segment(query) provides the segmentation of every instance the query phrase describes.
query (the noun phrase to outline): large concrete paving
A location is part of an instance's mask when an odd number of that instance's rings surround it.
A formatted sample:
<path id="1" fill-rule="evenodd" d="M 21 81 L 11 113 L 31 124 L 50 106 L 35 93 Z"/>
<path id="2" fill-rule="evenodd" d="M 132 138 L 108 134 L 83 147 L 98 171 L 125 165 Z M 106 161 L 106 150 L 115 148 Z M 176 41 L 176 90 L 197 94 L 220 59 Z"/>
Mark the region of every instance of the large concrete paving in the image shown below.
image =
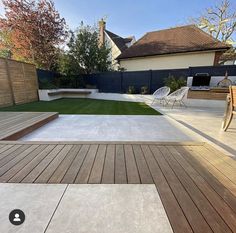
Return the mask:
<path id="1" fill-rule="evenodd" d="M 43 233 L 47 226 L 61 198 L 66 187 L 66 185 L 60 185 L 38 184 L 5 184 L 1 183 L 0 186 L 0 232 L 5 233 Z M 25 214 L 25 222 L 21 225 L 15 226 L 10 223 L 9 218 L 9 213 L 15 209 L 21 209 Z"/>
<path id="2" fill-rule="evenodd" d="M 167 116 L 171 117 L 174 120 L 179 123 L 183 126 L 189 129 L 194 133 L 202 137 L 202 141 L 205 141 L 211 144 L 219 150 L 226 154 L 230 156 L 236 156 L 236 119 L 235 116 L 228 130 L 224 132 L 221 127 L 223 119 L 224 113 L 224 108 L 196 108 L 187 107 L 189 108 L 175 107 L 173 110 L 169 107 L 164 107 L 159 105 L 155 105 L 156 110 L 157 109 Z"/>
<path id="3" fill-rule="evenodd" d="M 49 233 L 59 232 L 82 233 L 125 233 L 168 233 L 172 232 L 169 222 L 159 196 L 154 185 L 74 185 L 70 185 L 67 190 L 46 232 Z"/>
<path id="4" fill-rule="evenodd" d="M 23 141 L 180 141 L 204 141 L 211 144 L 224 153 L 231 156 L 236 155 L 236 120 L 234 119 L 227 132 L 224 132 L 221 127 L 224 112 L 224 108 L 205 108 L 189 107 L 187 108 L 175 106 L 173 110 L 169 106 L 164 107 L 156 103 L 152 107 L 165 114 L 161 116 L 120 116 L 98 115 L 62 115 L 56 120 L 42 127 L 30 134 L 22 138 Z"/>
<path id="5" fill-rule="evenodd" d="M 8 233 L 27 233 L 31 232 L 38 233 L 56 233 L 60 232 L 79 233 L 138 233 L 171 233 L 172 230 L 161 201 L 156 189 L 154 185 L 95 185 L 63 185 L 23 184 L 0 184 L 0 203 L 1 207 L 0 216 L 0 226 L 1 232 Z M 20 209 L 25 212 L 26 217 L 25 221 L 22 225 L 16 226 L 12 225 L 8 219 L 9 212 L 14 209 Z"/>
<path id="6" fill-rule="evenodd" d="M 168 117 L 164 116 L 133 116 L 121 115 L 117 116 L 105 115 L 60 115 L 59 118 L 51 122 L 28 135 L 20 139 L 23 141 L 200 141 L 202 137 L 199 137 L 190 130 Z"/>

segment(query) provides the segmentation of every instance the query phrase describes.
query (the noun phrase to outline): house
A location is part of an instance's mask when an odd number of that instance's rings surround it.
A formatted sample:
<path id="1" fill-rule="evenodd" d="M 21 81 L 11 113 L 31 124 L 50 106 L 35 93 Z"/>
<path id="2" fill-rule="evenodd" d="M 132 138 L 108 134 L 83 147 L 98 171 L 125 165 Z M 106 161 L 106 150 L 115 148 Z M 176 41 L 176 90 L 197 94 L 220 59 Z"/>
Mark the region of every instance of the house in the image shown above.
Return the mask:
<path id="1" fill-rule="evenodd" d="M 116 59 L 119 55 L 132 45 L 133 45 L 135 41 L 135 37 L 133 36 L 129 36 L 131 37 L 124 38 L 110 31 L 106 30 L 106 22 L 102 19 L 103 20 L 99 21 L 99 39 L 100 45 L 105 43 L 110 49 L 111 47 L 110 60 L 111 60 L 113 69 L 117 70 L 119 67 L 119 65 Z"/>
<path id="2" fill-rule="evenodd" d="M 121 68 L 123 68 L 128 71 L 152 70 L 169 69 L 176 69 L 200 66 L 209 66 L 218 65 L 220 56 L 231 47 L 215 39 L 211 36 L 194 25 L 186 25 L 188 26 L 183 26 L 164 30 L 149 32 L 127 49 L 122 52 L 117 58 Z"/>

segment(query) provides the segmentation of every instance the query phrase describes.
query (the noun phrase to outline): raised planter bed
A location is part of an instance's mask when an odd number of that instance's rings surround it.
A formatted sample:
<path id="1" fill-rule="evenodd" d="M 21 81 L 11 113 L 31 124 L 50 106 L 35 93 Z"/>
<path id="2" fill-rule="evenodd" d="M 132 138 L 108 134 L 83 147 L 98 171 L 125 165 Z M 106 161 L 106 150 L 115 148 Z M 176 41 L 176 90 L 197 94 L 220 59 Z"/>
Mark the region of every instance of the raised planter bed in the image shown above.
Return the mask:
<path id="1" fill-rule="evenodd" d="M 225 102 L 226 97 L 229 92 L 229 91 L 224 90 L 224 91 L 221 89 L 212 89 L 208 90 L 192 91 L 190 90 L 188 93 L 188 98 L 191 99 L 196 99 L 213 100 L 224 100 Z"/>

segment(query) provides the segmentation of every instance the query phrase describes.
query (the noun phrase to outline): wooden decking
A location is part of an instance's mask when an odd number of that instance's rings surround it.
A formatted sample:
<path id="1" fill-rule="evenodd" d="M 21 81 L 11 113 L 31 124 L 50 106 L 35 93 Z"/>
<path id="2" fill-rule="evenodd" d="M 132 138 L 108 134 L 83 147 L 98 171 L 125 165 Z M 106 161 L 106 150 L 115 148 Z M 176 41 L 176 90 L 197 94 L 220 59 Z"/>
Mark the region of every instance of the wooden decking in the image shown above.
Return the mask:
<path id="1" fill-rule="evenodd" d="M 29 133 L 45 124 L 54 119 L 58 117 L 58 113 L 42 113 L 36 112 L 32 113 L 28 112 L 0 112 L 0 140 L 16 140 Z"/>
<path id="2" fill-rule="evenodd" d="M 120 143 L 52 142 L 2 142 L 0 144 L 0 182 L 23 183 L 50 183 L 107 184 L 155 184 L 164 206 L 174 232 L 177 233 L 200 232 L 204 233 L 211 232 L 236 232 L 236 162 L 210 146 L 203 143 L 187 143 L 183 144 L 173 143 Z"/>

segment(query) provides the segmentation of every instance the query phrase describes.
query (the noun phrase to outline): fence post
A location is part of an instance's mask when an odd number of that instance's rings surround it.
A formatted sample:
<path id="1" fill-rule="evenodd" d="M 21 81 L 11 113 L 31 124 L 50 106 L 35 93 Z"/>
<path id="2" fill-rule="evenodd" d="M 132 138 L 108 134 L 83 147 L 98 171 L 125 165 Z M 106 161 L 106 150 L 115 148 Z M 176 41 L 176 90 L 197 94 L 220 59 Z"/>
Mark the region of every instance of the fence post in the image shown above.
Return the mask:
<path id="1" fill-rule="evenodd" d="M 123 93 L 123 73 L 121 70 L 120 75 L 120 93 Z"/>
<path id="2" fill-rule="evenodd" d="M 24 85 L 26 88 L 26 79 L 25 70 L 24 63 L 21 63 L 22 72 L 23 74 L 23 79 Z M 25 92 L 24 91 L 26 101 L 28 102 L 29 98 L 28 99 L 28 94 Z"/>
<path id="3" fill-rule="evenodd" d="M 11 93 L 12 101 L 13 105 L 17 104 L 16 103 L 13 89 L 12 81 L 10 76 L 10 72 L 8 63 L 8 59 L 5 59 L 6 69 L 8 81 Z"/>
<path id="4" fill-rule="evenodd" d="M 75 79 L 75 86 L 77 90 L 78 87 L 78 76 L 76 74 Z"/>
<path id="5" fill-rule="evenodd" d="M 152 89 L 152 77 L 153 73 L 151 69 L 150 71 L 149 84 L 149 91 L 151 95 Z"/>
<path id="6" fill-rule="evenodd" d="M 192 73 L 192 67 L 189 67 L 188 70 L 188 76 L 193 76 Z"/>
<path id="7" fill-rule="evenodd" d="M 96 77 L 96 84 L 98 89 L 100 90 L 101 89 L 100 80 L 101 77 L 99 72 L 98 75 L 94 76 L 93 74 L 93 77 Z"/>

